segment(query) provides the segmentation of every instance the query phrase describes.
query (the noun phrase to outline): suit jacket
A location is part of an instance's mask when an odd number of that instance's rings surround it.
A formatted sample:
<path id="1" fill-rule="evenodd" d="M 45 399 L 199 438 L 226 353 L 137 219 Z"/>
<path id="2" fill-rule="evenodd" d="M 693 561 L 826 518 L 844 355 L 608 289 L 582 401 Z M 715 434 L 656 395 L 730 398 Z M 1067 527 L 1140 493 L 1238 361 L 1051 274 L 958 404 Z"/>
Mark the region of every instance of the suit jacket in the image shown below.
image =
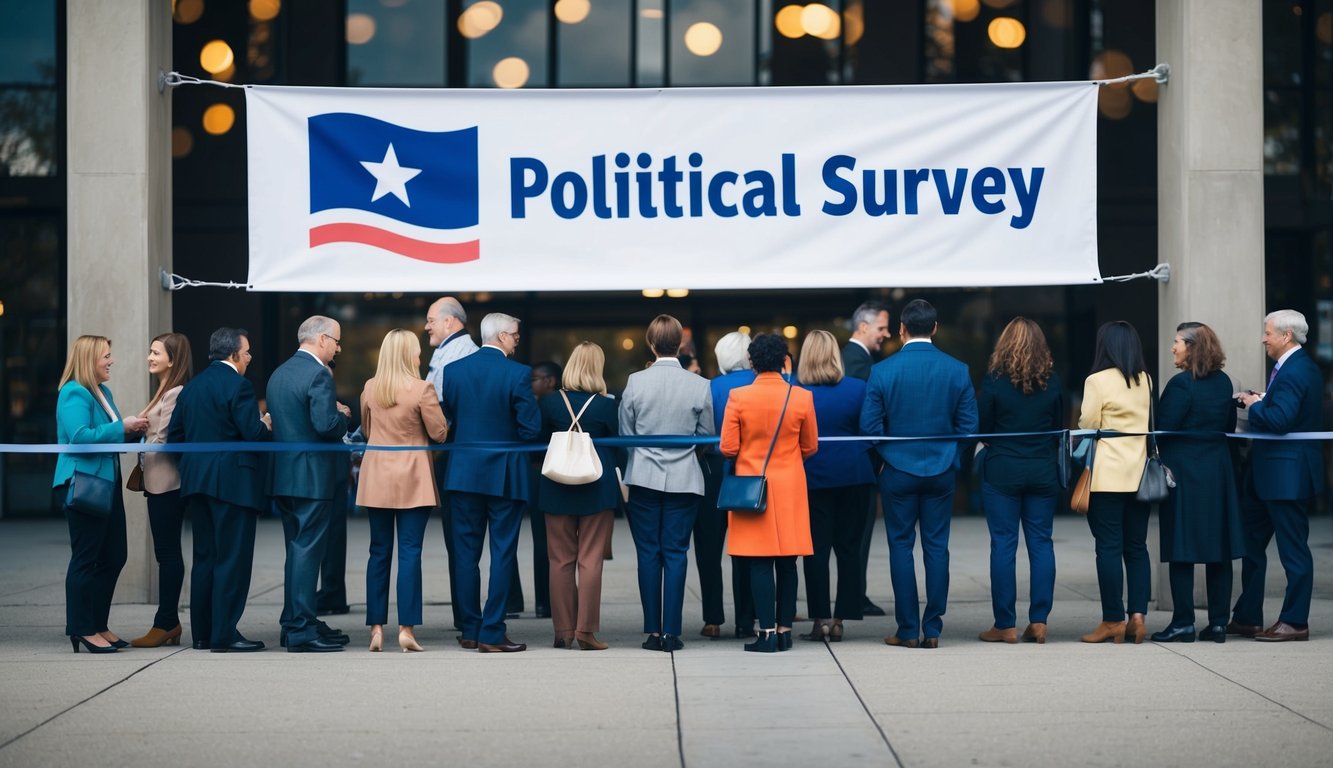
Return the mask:
<path id="1" fill-rule="evenodd" d="M 124 428 L 109 388 L 104 384 L 98 385 L 109 406 L 116 415 L 114 420 L 88 389 L 74 381 L 68 381 L 59 391 L 56 410 L 57 442 L 67 444 L 125 443 L 126 439 Z M 57 456 L 53 487 L 62 485 L 70 480 L 76 470 L 115 482 L 117 454 L 111 453 L 89 454 L 74 454 L 62 453 Z"/>
<path id="2" fill-rule="evenodd" d="M 538 506 L 545 513 L 559 515 L 588 515 L 618 507 L 620 502 L 619 482 L 616 476 L 616 452 L 614 448 L 597 445 L 596 450 L 603 467 L 603 475 L 595 482 L 582 485 L 565 485 L 541 476 Z M 613 437 L 619 434 L 617 401 L 609 397 L 578 391 L 565 391 L 575 414 L 593 397 L 579 421 L 581 429 L 593 438 Z M 572 424 L 572 419 L 562 397 L 557 391 L 544 397 L 538 402 L 543 424 L 543 436 L 547 441 L 554 432 L 568 430 Z"/>
<path id="3" fill-rule="evenodd" d="M 729 514 L 728 553 L 734 555 L 759 557 L 811 555 L 813 551 L 804 460 L 816 453 L 819 435 L 812 392 L 800 387 L 791 387 L 776 371 L 758 374 L 754 384 L 733 390 L 726 409 L 719 448 L 724 456 L 735 457 L 735 472 L 739 475 L 765 475 L 767 479 L 767 507 L 763 514 L 742 512 Z M 774 447 L 769 458 L 770 443 Z"/>
<path id="4" fill-rule="evenodd" d="M 874 477 L 870 455 L 865 442 L 825 442 L 816 454 L 806 459 L 805 466 L 808 488 L 821 489 L 874 484 Z M 859 435 L 859 416 L 865 399 L 866 383 L 859 378 L 845 377 L 836 384 L 805 386 L 813 395 L 813 405 L 819 427 L 819 434 L 825 437 Z"/>
<path id="5" fill-rule="evenodd" d="M 873 436 L 913 436 L 974 433 L 978 425 L 978 413 L 975 395 L 966 365 L 927 342 L 906 343 L 897 353 L 873 366 L 860 419 L 861 433 Z M 924 442 L 876 442 L 876 450 L 886 462 L 902 472 L 920 477 L 929 477 L 958 469 L 962 445 L 956 441 Z"/>
<path id="6" fill-rule="evenodd" d="M 181 388 L 167 433 L 169 443 L 269 441 L 273 436 L 262 423 L 253 385 L 225 362 L 215 361 Z M 180 455 L 181 496 L 205 495 L 235 505 L 258 511 L 267 508 L 268 502 L 264 489 L 264 466 L 257 454 L 243 450 L 218 453 L 185 453 Z"/>
<path id="7" fill-rule="evenodd" d="M 527 456 L 520 452 L 468 449 L 468 443 L 533 441 L 541 434 L 541 419 L 531 388 L 530 367 L 508 359 L 500 349 L 484 346 L 476 352 L 448 365 L 448 375 L 443 378 L 444 412 L 451 427 L 455 446 L 448 463 L 445 484 L 447 490 L 469 492 L 526 501 L 530 498 Z"/>
<path id="8" fill-rule="evenodd" d="M 842 350 L 842 358 L 845 375 L 849 377 L 860 379 L 864 381 L 869 379 L 872 367 L 874 363 L 872 356 L 866 349 L 856 342 L 849 340 Z"/>
<path id="9" fill-rule="evenodd" d="M 1038 432 L 1063 429 L 1065 420 L 1063 386 L 1058 374 L 1052 373 L 1044 390 L 1035 387 L 1030 395 L 1015 386 L 1007 375 L 990 373 L 983 379 L 979 399 L 979 431 L 983 433 Z M 1015 494 L 1030 492 L 1045 495 L 1060 494 L 1059 461 L 1060 438 L 1052 437 L 1009 438 L 990 441 L 985 456 L 983 474 L 984 481 L 1004 493 Z"/>
<path id="10" fill-rule="evenodd" d="M 444 443 L 448 429 L 433 386 L 429 381 L 415 380 L 405 382 L 397 394 L 395 405 L 386 409 L 374 397 L 376 378 L 366 382 L 361 398 L 362 431 L 371 445 L 427 445 L 429 441 Z M 405 509 L 439 506 L 439 497 L 430 454 L 425 451 L 367 451 L 362 460 L 356 499 L 357 505 L 385 509 Z"/>
<path id="11" fill-rule="evenodd" d="M 143 487 L 146 492 L 153 494 L 161 494 L 180 489 L 180 475 L 178 469 L 178 454 L 149 452 L 140 454 L 140 462 L 143 474 Z M 166 444 L 168 426 L 173 415 L 178 397 L 183 386 L 177 386 L 169 390 L 150 408 L 146 409 L 142 415 L 148 420 L 148 428 L 143 441 L 147 444 Z"/>
<path id="12" fill-rule="evenodd" d="M 625 436 L 646 435 L 671 435 L 704 436 L 715 434 L 710 385 L 706 379 L 684 370 L 675 358 L 661 358 L 646 369 L 630 374 L 620 405 L 620 433 Z M 704 478 L 693 447 L 646 447 L 630 449 L 625 475 L 625 484 L 665 492 L 704 495 Z"/>
<path id="13" fill-rule="evenodd" d="M 275 370 L 268 381 L 266 395 L 273 425 L 273 439 L 278 442 L 299 443 L 339 442 L 347 432 L 348 419 L 337 410 L 337 399 L 331 371 L 312 355 L 299 351 Z M 337 491 L 345 492 L 346 462 L 339 454 L 331 452 L 280 452 L 274 454 L 269 482 L 270 495 L 312 499 L 332 499 Z"/>
<path id="14" fill-rule="evenodd" d="M 1152 392 L 1152 380 L 1146 373 L 1140 375 L 1133 387 L 1128 387 L 1120 370 L 1110 368 L 1090 375 L 1086 380 L 1079 424 L 1080 428 L 1142 433 L 1148 431 Z M 1095 449 L 1091 487 L 1092 492 L 1134 492 L 1138 490 L 1147 456 L 1147 440 L 1143 437 L 1115 437 L 1098 440 Z"/>
<path id="15" fill-rule="evenodd" d="M 1248 407 L 1250 431 L 1278 434 L 1322 430 L 1322 376 L 1316 364 L 1301 347 L 1295 351 L 1279 369 L 1263 399 Z M 1321 444 L 1316 441 L 1281 441 L 1255 440 L 1252 446 L 1250 459 L 1256 494 L 1262 500 L 1301 500 L 1323 493 L 1325 486 Z"/>

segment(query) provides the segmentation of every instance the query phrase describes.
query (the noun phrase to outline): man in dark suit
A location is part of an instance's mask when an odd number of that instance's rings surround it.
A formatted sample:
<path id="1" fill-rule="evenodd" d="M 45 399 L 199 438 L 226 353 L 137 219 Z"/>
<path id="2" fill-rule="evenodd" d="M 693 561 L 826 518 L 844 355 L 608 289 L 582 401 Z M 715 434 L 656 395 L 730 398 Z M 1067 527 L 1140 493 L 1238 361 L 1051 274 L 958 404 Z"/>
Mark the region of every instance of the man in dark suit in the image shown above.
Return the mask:
<path id="1" fill-rule="evenodd" d="M 1271 642 L 1309 640 L 1308 619 L 1313 587 L 1313 559 L 1308 543 L 1309 515 L 1314 497 L 1324 492 L 1325 484 L 1320 443 L 1314 441 L 1254 440 L 1251 448 L 1243 524 L 1247 550 L 1242 562 L 1242 591 L 1235 605 L 1228 633 Z M 1279 310 L 1266 316 L 1262 342 L 1269 358 L 1275 361 L 1265 394 L 1245 393 L 1236 396 L 1248 410 L 1249 431 L 1259 433 L 1313 432 L 1322 429 L 1322 377 L 1319 368 L 1302 347 L 1309 330 L 1303 314 L 1293 310 Z M 1276 535 L 1279 555 L 1287 577 L 1287 585 L 1278 622 L 1263 630 L 1263 605 L 1268 543 Z"/>
<path id="2" fill-rule="evenodd" d="M 235 451 L 220 453 L 184 453 L 180 455 L 181 495 L 191 507 L 193 535 L 193 564 L 191 574 L 190 617 L 195 650 L 208 648 L 215 652 L 244 652 L 264 650 L 263 642 L 246 640 L 237 630 L 250 585 L 257 515 L 267 506 L 260 458 L 252 452 Z M 211 334 L 209 346 L 210 365 L 183 387 L 168 427 L 168 443 L 266 441 L 271 439 L 271 422 L 267 414 L 260 414 L 253 387 L 244 375 L 252 356 L 246 330 L 223 327 Z"/>
<path id="3" fill-rule="evenodd" d="M 947 601 L 949 577 L 948 543 L 956 472 L 959 466 L 960 443 L 949 441 L 878 442 L 875 447 L 885 464 L 879 475 L 889 547 L 891 578 L 894 590 L 897 632 L 885 638 L 886 644 L 903 647 L 937 648 Z M 917 299 L 904 306 L 899 329 L 905 344 L 897 353 L 873 367 L 860 419 L 861 432 L 874 436 L 919 436 L 974 433 L 978 425 L 977 402 L 966 365 L 936 348 L 931 340 L 938 327 L 936 310 L 928 302 Z M 913 549 L 918 525 L 921 532 L 927 591 L 924 615 L 920 615 Z"/>
<path id="4" fill-rule="evenodd" d="M 529 453 L 530 483 L 530 499 L 528 505 L 533 542 L 534 596 L 534 610 L 537 618 L 551 618 L 549 591 L 549 559 L 545 515 L 540 509 L 538 500 L 540 471 L 545 456 L 544 452 Z M 562 368 L 557 362 L 547 360 L 532 365 L 531 380 L 534 399 L 538 401 L 560 389 Z M 518 591 L 521 612 L 522 595 L 521 587 Z"/>
<path id="5" fill-rule="evenodd" d="M 467 447 L 469 443 L 531 441 L 541 434 L 541 418 L 531 389 L 530 368 L 507 359 L 517 349 L 519 320 L 505 314 L 491 313 L 481 321 L 482 347 L 475 353 L 451 364 L 443 382 L 443 408 L 455 438 L 455 448 L 449 461 L 445 483 L 451 506 L 459 597 L 462 604 L 462 633 L 459 644 L 485 652 L 517 652 L 526 650 L 526 644 L 512 642 L 506 634 L 505 609 L 516 552 L 519 527 L 525 503 L 530 498 L 526 457 L 522 453 Z M 490 535 L 490 581 L 484 611 L 481 604 L 479 564 L 482 544 L 488 530 Z"/>
<path id="6" fill-rule="evenodd" d="M 461 304 L 454 297 L 442 297 L 433 303 L 428 310 L 424 327 L 432 353 L 425 379 L 432 383 L 443 408 L 443 376 L 446 367 L 477 351 L 478 347 L 466 331 L 466 313 Z M 435 475 L 440 495 L 440 510 L 448 564 L 450 599 L 453 628 L 462 630 L 461 604 L 457 590 L 458 579 L 455 573 L 456 555 L 453 535 L 452 518 L 445 482 L 450 452 L 438 450 L 435 454 Z M 453 442 L 455 434 L 451 427 L 445 444 Z M 517 595 L 518 611 L 522 610 L 522 593 Z"/>
<path id="7" fill-rule="evenodd" d="M 282 517 L 286 554 L 284 573 L 284 607 L 281 615 L 282 639 L 289 652 L 340 652 L 350 637 L 321 623 L 316 617 L 316 590 L 336 494 L 343 476 L 343 457 L 335 452 L 276 452 L 268 488 Z M 340 325 L 330 318 L 317 315 L 306 319 L 298 329 L 299 350 L 272 373 L 265 392 L 273 419 L 274 440 L 287 443 L 340 442 L 347 430 L 350 407 L 338 402 L 329 364 L 340 347 Z"/>
<path id="8" fill-rule="evenodd" d="M 889 312 L 880 302 L 868 301 L 856 308 L 851 320 L 851 337 L 841 351 L 845 375 L 865 381 L 869 379 L 872 366 L 879 356 L 880 349 L 888 335 Z M 859 553 L 863 585 L 868 583 L 868 565 L 876 514 L 876 501 L 872 497 L 868 503 L 863 523 Z M 862 615 L 867 616 L 884 616 L 884 610 L 870 599 L 867 591 L 863 598 Z"/>

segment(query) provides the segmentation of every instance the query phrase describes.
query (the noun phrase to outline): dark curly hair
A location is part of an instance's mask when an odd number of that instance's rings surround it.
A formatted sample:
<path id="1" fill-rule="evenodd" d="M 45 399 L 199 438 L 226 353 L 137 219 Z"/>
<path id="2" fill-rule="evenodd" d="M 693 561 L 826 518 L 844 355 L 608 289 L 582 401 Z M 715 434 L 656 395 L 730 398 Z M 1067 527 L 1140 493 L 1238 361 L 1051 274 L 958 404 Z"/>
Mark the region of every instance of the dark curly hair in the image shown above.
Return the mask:
<path id="1" fill-rule="evenodd" d="M 790 354 L 786 340 L 777 334 L 766 333 L 758 335 L 753 339 L 748 348 L 748 352 L 753 369 L 756 373 L 779 372 L 783 369 L 786 359 Z"/>

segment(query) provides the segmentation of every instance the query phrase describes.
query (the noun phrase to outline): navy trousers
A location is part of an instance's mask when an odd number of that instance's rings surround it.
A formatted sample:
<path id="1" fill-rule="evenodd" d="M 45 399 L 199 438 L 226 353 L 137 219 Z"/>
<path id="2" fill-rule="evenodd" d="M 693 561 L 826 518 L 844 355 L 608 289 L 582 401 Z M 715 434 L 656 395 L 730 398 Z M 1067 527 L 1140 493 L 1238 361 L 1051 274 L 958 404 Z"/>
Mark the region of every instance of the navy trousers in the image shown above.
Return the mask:
<path id="1" fill-rule="evenodd" d="M 1016 495 L 1001 491 L 988 483 L 983 483 L 984 509 L 991 538 L 990 559 L 990 572 L 994 626 L 1000 629 L 1015 628 L 1017 590 L 1015 570 L 1020 524 L 1022 529 L 1030 566 L 1030 598 L 1028 619 L 1030 623 L 1046 623 L 1052 606 L 1056 569 L 1052 538 L 1053 520 L 1058 497 L 1027 492 Z"/>
<path id="2" fill-rule="evenodd" d="M 435 474 L 439 494 L 443 536 L 446 550 L 447 567 L 449 576 L 449 589 L 453 628 L 461 630 L 463 626 L 461 607 L 457 589 L 458 579 L 455 570 L 456 558 L 452 517 L 452 509 L 444 482 L 447 466 L 447 452 L 442 451 L 437 453 L 435 461 Z"/>
<path id="3" fill-rule="evenodd" d="M 1267 566 L 1267 547 L 1276 534 L 1278 554 L 1288 580 L 1278 620 L 1299 628 L 1307 628 L 1313 588 L 1313 558 L 1308 544 L 1310 499 L 1295 501 L 1262 501 L 1248 499 L 1243 508 L 1243 527 L 1245 538 L 1245 555 L 1242 560 L 1242 590 L 1234 609 L 1234 619 L 1239 624 L 1266 626 L 1263 617 L 1263 603 Z"/>
<path id="4" fill-rule="evenodd" d="M 191 572 L 190 618 L 192 635 L 197 640 L 207 639 L 212 647 L 225 646 L 242 638 L 236 628 L 244 611 L 251 581 L 257 511 L 234 505 L 209 496 L 190 496 L 193 534 L 193 564 Z"/>
<path id="5" fill-rule="evenodd" d="M 421 556 L 425 532 L 432 507 L 421 507 L 408 509 L 391 509 L 367 508 L 370 528 L 370 543 L 366 577 L 366 625 L 381 625 L 387 623 L 390 574 L 392 566 L 395 532 L 396 526 L 399 557 L 397 580 L 397 599 L 398 623 L 403 626 L 416 626 L 422 623 L 423 604 Z"/>
<path id="6" fill-rule="evenodd" d="M 449 500 L 451 510 L 455 550 L 458 560 L 453 570 L 457 577 L 463 638 L 493 645 L 504 642 L 507 629 L 505 620 L 506 606 L 516 555 L 518 535 L 524 506 L 523 502 L 501 497 L 458 491 L 452 491 Z M 483 543 L 488 532 L 490 536 L 490 566 L 487 598 L 483 607 L 480 596 L 481 583 L 479 567 Z"/>
<path id="7" fill-rule="evenodd" d="M 327 545 L 327 533 L 333 505 L 332 499 L 309 499 L 278 496 L 275 500 L 283 525 L 286 554 L 284 569 L 284 604 L 280 622 L 289 646 L 300 645 L 318 638 L 318 621 L 316 617 L 316 597 L 319 574 Z"/>
<path id="8" fill-rule="evenodd" d="M 639 589 L 643 608 L 645 633 L 680 635 L 682 627 L 683 598 L 688 566 L 688 552 L 691 535 L 698 511 L 699 496 L 695 494 L 664 492 L 631 485 L 627 514 L 637 553 Z"/>
<path id="9" fill-rule="evenodd" d="M 906 641 L 938 637 L 942 630 L 942 618 L 946 610 L 949 585 L 949 538 L 954 490 L 954 476 L 952 471 L 929 477 L 918 477 L 886 465 L 880 474 L 879 481 L 885 514 L 890 561 L 890 572 L 894 595 L 898 637 Z M 915 569 L 914 549 L 918 525 L 920 529 L 926 588 L 926 606 L 921 613 Z"/>
<path id="10" fill-rule="evenodd" d="M 87 637 L 108 630 L 109 612 L 117 579 L 127 560 L 126 522 L 122 496 L 118 487 L 113 493 L 112 511 L 107 517 L 100 517 L 64 508 L 70 534 L 71 554 L 65 582 L 67 623 L 65 635 Z"/>
<path id="11" fill-rule="evenodd" d="M 1128 613 L 1146 613 L 1151 587 L 1151 565 L 1147 547 L 1147 539 L 1150 505 L 1137 501 L 1133 492 L 1092 492 L 1089 498 L 1088 523 L 1095 540 L 1095 558 L 1104 622 L 1120 622 L 1126 619 L 1126 604 L 1122 596 L 1127 592 Z"/>
<path id="12" fill-rule="evenodd" d="M 813 554 L 803 558 L 809 616 L 813 619 L 835 618 L 861 620 L 865 592 L 860 557 L 860 548 L 866 510 L 873 503 L 873 488 L 867 484 L 808 490 L 808 498 Z M 831 554 L 837 554 L 837 590 L 836 605 L 831 604 L 829 565 Z"/>
<path id="13" fill-rule="evenodd" d="M 794 623 L 798 582 L 797 575 L 796 556 L 748 557 L 740 558 L 748 563 L 756 617 L 760 629 L 772 630 L 778 627 L 792 627 Z"/>
<path id="14" fill-rule="evenodd" d="M 317 611 L 344 612 L 349 608 L 346 587 L 347 535 L 348 516 L 351 504 L 346 483 L 340 482 L 336 488 L 326 539 L 325 554 L 321 564 L 316 603 Z"/>
<path id="15" fill-rule="evenodd" d="M 146 493 L 149 522 L 153 539 L 154 554 L 159 568 L 159 605 L 152 626 L 165 630 L 172 630 L 180 623 L 179 606 L 185 571 L 181 541 L 182 537 L 184 506 L 178 489 L 161 494 Z"/>

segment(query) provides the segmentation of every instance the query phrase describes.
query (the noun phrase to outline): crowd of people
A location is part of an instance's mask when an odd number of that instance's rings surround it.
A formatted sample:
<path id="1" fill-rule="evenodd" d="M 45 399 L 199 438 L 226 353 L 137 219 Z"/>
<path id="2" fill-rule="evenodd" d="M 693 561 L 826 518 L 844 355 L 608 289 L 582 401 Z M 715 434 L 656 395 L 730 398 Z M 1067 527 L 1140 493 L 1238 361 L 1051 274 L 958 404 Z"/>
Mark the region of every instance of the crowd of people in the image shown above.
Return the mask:
<path id="1" fill-rule="evenodd" d="M 792 648 L 802 558 L 811 641 L 840 642 L 846 621 L 882 612 L 865 593 L 871 530 L 883 507 L 896 628 L 884 643 L 901 648 L 938 648 L 949 594 L 949 538 L 956 474 L 974 444 L 989 535 L 993 622 L 980 641 L 1045 643 L 1056 579 L 1052 521 L 1071 479 L 1060 433 L 1068 426 L 1064 390 L 1041 327 L 1021 316 L 1006 325 L 977 387 L 966 365 L 934 345 L 938 316 L 928 301 L 912 300 L 900 310 L 898 352 L 875 362 L 890 327 L 887 307 L 871 302 L 856 308 L 845 347 L 826 331 L 811 331 L 795 357 L 781 335 L 728 333 L 715 346 L 719 376 L 708 381 L 682 363 L 683 325 L 668 314 L 653 318 L 644 337 L 654 358 L 616 397 L 607 391 L 604 350 L 587 341 L 570 351 L 565 366 L 518 364 L 519 319 L 493 312 L 480 321 L 480 347 L 471 338 L 463 305 L 447 296 L 431 305 L 424 325 L 431 352 L 424 378 L 419 334 L 396 328 L 381 343 L 375 375 L 363 386 L 356 436 L 374 446 L 363 457 L 355 495 L 369 522 L 365 618 L 371 651 L 383 651 L 395 542 L 398 645 L 403 652 L 423 651 L 414 631 L 423 623 L 422 549 L 429 518 L 437 508 L 443 517 L 453 621 L 460 647 L 486 653 L 525 651 L 509 634 L 520 520 L 532 511 L 539 614 L 551 618 L 554 647 L 599 650 L 601 583 L 616 513 L 624 512 L 635 544 L 645 650 L 680 651 L 689 550 L 694 546 L 706 638 L 719 639 L 725 622 L 721 556 L 732 555 L 734 633 L 747 651 L 776 653 Z M 342 609 L 323 602 L 329 577 L 346 567 L 344 511 L 353 410 L 337 400 L 331 368 L 341 346 L 341 325 L 330 317 L 312 316 L 299 325 L 297 352 L 273 372 L 265 388 L 266 412 L 245 374 L 252 355 L 247 331 L 221 327 L 208 338 L 208 364 L 195 376 L 190 342 L 178 333 L 151 340 L 146 367 L 157 383 L 151 401 L 136 415 L 121 415 L 108 385 L 113 361 L 109 338 L 83 335 L 72 344 L 58 393 L 57 438 L 65 444 L 181 443 L 183 452 L 144 452 L 127 480 L 115 453 L 60 453 L 53 481 L 70 529 L 66 631 L 73 649 L 100 653 L 181 643 L 182 530 L 187 511 L 194 531 L 189 624 L 194 648 L 226 653 L 265 649 L 238 631 L 250 586 L 257 516 L 271 509 L 281 516 L 286 551 L 280 642 L 289 652 L 341 652 L 351 638 L 319 617 L 347 611 L 345 586 L 334 587 Z M 1306 640 L 1313 581 L 1307 517 L 1325 482 L 1318 442 L 1256 439 L 1242 464 L 1232 433 L 1243 410 L 1251 432 L 1278 435 L 1321 428 L 1322 386 L 1318 368 L 1302 347 L 1309 329 L 1301 313 L 1282 309 L 1264 318 L 1263 345 L 1274 364 L 1265 392 L 1235 392 L 1218 335 L 1203 323 L 1182 322 L 1171 341 L 1176 374 L 1157 395 L 1136 329 L 1121 320 L 1101 326 L 1076 426 L 1090 430 L 1088 511 L 1103 617 L 1083 642 L 1144 642 L 1152 571 L 1147 546 L 1150 504 L 1137 493 L 1155 443 L 1176 484 L 1160 508 L 1161 559 L 1168 565 L 1174 612 L 1153 642 L 1225 641 L 1228 635 L 1269 641 Z M 127 557 L 123 488 L 144 493 L 159 571 L 160 605 L 149 631 L 130 642 L 108 627 L 113 588 Z M 596 446 L 601 476 L 576 485 L 539 475 L 540 451 L 496 449 L 497 444 L 539 443 L 575 427 L 594 437 L 638 438 L 629 449 Z M 1281 613 L 1269 626 L 1262 616 L 1267 547 L 1274 535 L 1288 583 Z M 717 508 L 727 475 L 766 477 L 763 511 Z M 1018 633 L 1015 561 L 1021 528 L 1031 569 L 1027 627 Z M 1195 632 L 1194 565 L 1206 565 L 1207 627 Z M 925 573 L 925 605 L 919 597 L 914 552 L 918 534 Z M 1242 559 L 1241 593 L 1232 606 L 1232 560 Z M 479 562 L 489 540 L 490 570 L 484 603 Z M 715 436 L 718 442 L 703 449 L 677 438 Z M 243 444 L 270 441 L 293 447 L 264 452 Z M 239 443 L 232 451 L 191 443 Z M 836 595 L 828 571 L 836 558 Z"/>

